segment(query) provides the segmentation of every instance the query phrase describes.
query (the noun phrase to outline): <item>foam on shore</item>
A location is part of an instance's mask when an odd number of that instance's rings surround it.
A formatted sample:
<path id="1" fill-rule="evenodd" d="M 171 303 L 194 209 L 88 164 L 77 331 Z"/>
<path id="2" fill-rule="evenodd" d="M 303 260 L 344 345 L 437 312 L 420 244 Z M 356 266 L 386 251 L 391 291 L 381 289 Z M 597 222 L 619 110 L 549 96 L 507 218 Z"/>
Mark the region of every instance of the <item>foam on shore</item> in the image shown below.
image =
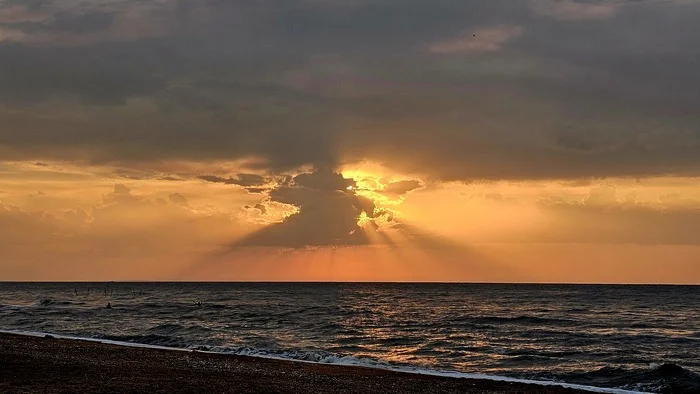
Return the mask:
<path id="1" fill-rule="evenodd" d="M 28 336 L 41 338 L 49 335 L 54 338 L 61 339 L 75 340 L 130 347 L 187 352 L 197 351 L 201 353 L 238 355 L 286 361 L 316 364 L 326 364 L 342 366 L 371 368 L 403 373 L 419 374 L 439 377 L 473 379 L 545 386 L 556 386 L 598 393 L 617 394 L 642 394 L 646 392 L 611 388 L 605 388 L 560 382 L 522 379 L 503 376 L 474 373 L 468 373 L 453 371 L 441 371 L 410 367 L 396 366 L 388 364 L 372 362 L 351 356 L 337 357 L 325 356 L 318 360 L 314 361 L 276 355 L 272 355 L 254 351 L 240 352 L 231 352 L 203 351 L 191 349 L 170 347 L 104 339 L 80 337 L 33 331 L 20 331 L 0 330 L 0 334 L 6 334 Z"/>

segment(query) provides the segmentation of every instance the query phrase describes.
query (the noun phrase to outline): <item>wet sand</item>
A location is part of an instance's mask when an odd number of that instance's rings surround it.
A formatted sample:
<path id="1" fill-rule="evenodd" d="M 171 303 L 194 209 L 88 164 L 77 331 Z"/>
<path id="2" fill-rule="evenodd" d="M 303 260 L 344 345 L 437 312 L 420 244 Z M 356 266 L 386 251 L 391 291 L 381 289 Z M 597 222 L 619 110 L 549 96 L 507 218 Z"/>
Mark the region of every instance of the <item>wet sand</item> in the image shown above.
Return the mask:
<path id="1" fill-rule="evenodd" d="M 76 340 L 0 334 L 0 392 L 5 393 L 307 393 L 414 393 L 418 394 L 439 393 L 546 393 L 551 394 L 588 392 L 554 386 L 547 386 L 468 379 L 447 378 L 395 372 L 367 368 L 293 362 L 252 357 L 130 347 Z"/>

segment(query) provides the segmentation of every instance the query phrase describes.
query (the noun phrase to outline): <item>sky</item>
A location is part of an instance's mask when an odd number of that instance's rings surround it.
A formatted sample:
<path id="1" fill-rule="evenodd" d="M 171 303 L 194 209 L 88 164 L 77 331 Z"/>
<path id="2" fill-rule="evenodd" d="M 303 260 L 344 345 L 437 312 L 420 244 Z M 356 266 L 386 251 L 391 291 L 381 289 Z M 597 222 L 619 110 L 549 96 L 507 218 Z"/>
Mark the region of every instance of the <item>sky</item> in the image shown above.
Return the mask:
<path id="1" fill-rule="evenodd" d="M 700 0 L 0 0 L 0 280 L 410 281 L 618 283 L 700 283 L 700 45 Z"/>

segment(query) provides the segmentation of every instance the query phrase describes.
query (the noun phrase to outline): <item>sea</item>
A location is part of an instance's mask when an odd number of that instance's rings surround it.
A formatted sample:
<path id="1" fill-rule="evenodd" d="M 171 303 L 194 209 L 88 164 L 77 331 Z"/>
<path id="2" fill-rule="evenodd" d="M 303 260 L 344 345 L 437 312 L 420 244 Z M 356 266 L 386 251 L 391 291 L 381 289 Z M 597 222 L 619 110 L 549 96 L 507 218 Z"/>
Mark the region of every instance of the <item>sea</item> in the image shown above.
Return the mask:
<path id="1" fill-rule="evenodd" d="M 544 384 L 561 383 L 596 388 L 658 393 L 700 393 L 700 286 L 384 283 L 0 283 L 0 331 L 51 334 L 113 342 L 346 365 L 356 365 L 438 375 L 538 381 Z"/>

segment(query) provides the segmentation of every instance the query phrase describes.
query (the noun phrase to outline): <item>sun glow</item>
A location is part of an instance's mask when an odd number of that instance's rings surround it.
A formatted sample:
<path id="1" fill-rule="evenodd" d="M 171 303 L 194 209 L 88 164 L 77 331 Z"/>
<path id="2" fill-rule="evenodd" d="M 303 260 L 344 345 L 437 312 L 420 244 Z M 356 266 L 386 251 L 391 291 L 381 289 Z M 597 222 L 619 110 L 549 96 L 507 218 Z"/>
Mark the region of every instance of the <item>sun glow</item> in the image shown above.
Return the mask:
<path id="1" fill-rule="evenodd" d="M 368 216 L 366 212 L 363 211 L 359 216 L 358 219 L 358 226 L 362 228 L 366 227 L 368 224 L 372 222 L 372 219 Z"/>
<path id="2" fill-rule="evenodd" d="M 603 182 L 534 181 L 530 182 L 431 182 L 373 166 L 343 170 L 341 175 L 316 174 L 315 183 L 301 177 L 299 185 L 274 176 L 261 188 L 206 181 L 186 172 L 140 172 L 48 162 L 0 162 L 0 223 L 14 223 L 0 227 L 0 256 L 6 261 L 26 261 L 31 270 L 20 264 L 0 265 L 3 277 L 15 279 L 64 279 L 291 280 L 423 280 L 643 282 L 652 279 L 665 282 L 697 282 L 699 248 L 696 244 L 649 246 L 621 243 L 619 233 L 595 233 L 601 218 L 629 229 L 622 235 L 642 237 L 656 234 L 687 239 L 669 220 L 692 225 L 677 214 L 685 210 L 693 213 L 700 195 L 695 178 L 614 179 Z M 666 252 L 677 260 L 662 278 L 655 270 L 655 263 Z M 212 172 L 224 181 L 238 180 L 240 170 Z M 645 233 L 634 223 L 644 221 L 667 226 Z M 56 263 L 65 269 L 45 277 Z M 607 267 L 604 262 L 617 261 L 616 267 Z M 331 232 L 338 241 L 329 242 Z M 255 264 L 236 264 L 253 260 Z"/>
<path id="3" fill-rule="evenodd" d="M 358 217 L 358 226 L 366 230 L 371 227 L 371 231 L 380 231 L 393 225 L 396 219 L 402 216 L 398 207 L 404 200 L 406 194 L 413 190 L 401 190 L 399 194 L 390 190 L 390 185 L 400 182 L 408 181 L 411 182 L 420 182 L 406 177 L 398 176 L 391 176 L 387 174 L 375 173 L 364 170 L 355 169 L 343 172 L 342 175 L 347 179 L 351 179 L 355 182 L 355 186 L 349 186 L 345 189 L 350 193 L 371 200 L 375 206 L 372 212 L 363 211 Z M 370 239 L 371 234 L 367 234 Z"/>

